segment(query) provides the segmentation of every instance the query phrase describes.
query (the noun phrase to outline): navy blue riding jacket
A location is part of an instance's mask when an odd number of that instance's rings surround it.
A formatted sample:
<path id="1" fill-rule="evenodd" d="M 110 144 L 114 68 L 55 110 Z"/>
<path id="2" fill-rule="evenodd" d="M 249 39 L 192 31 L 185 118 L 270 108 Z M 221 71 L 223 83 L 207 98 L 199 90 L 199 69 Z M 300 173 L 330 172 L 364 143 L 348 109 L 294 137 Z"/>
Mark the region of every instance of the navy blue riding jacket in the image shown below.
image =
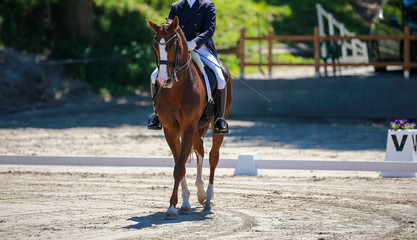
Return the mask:
<path id="1" fill-rule="evenodd" d="M 182 1 L 175 2 L 172 6 L 169 15 L 169 19 L 173 19 L 176 15 L 179 19 L 179 25 L 185 34 L 187 41 L 195 40 L 196 44 L 196 49 L 200 48 L 204 43 L 211 53 L 217 58 L 217 55 L 213 39 L 212 38 L 215 31 L 216 25 L 216 12 L 214 3 L 208 0 L 196 0 L 192 7 L 190 7 L 186 0 L 180 0 Z"/>

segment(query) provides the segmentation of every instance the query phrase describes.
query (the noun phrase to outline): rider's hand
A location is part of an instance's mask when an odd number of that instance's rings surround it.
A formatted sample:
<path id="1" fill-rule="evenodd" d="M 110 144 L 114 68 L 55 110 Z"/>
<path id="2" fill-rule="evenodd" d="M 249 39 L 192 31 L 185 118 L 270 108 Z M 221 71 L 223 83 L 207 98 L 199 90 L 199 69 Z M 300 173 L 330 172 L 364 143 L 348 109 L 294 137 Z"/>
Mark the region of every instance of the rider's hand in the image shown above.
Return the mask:
<path id="1" fill-rule="evenodd" d="M 187 43 L 188 49 L 190 52 L 194 50 L 196 47 L 196 42 L 194 41 L 188 41 Z"/>

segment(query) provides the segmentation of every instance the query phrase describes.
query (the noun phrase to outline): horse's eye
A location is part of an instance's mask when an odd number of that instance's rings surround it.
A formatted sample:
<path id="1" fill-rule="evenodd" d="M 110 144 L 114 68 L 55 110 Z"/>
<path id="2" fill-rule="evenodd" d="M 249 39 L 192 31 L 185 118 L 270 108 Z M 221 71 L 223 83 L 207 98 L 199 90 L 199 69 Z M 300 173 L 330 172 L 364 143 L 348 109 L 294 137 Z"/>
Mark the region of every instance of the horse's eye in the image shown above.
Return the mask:
<path id="1" fill-rule="evenodd" d="M 173 45 L 172 43 L 172 49 L 175 50 L 177 46 L 177 43 L 175 41 Z"/>

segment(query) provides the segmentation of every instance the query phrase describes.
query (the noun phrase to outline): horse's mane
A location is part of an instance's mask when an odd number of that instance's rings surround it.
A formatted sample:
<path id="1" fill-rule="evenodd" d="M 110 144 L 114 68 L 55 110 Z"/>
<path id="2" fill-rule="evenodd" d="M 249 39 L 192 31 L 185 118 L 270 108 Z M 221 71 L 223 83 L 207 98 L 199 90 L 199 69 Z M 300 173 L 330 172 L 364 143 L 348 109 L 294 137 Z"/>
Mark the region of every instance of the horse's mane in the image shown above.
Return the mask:
<path id="1" fill-rule="evenodd" d="M 170 25 L 173 21 L 173 19 L 167 18 L 166 17 L 166 22 L 164 23 L 161 24 L 163 25 Z"/>
<path id="2" fill-rule="evenodd" d="M 162 23 L 162 25 L 164 28 L 165 30 L 171 23 L 172 25 L 173 19 L 167 18 L 166 18 L 166 22 Z M 184 39 L 182 40 L 187 41 L 184 33 L 180 27 L 177 28 L 177 33 L 180 34 L 181 39 Z"/>

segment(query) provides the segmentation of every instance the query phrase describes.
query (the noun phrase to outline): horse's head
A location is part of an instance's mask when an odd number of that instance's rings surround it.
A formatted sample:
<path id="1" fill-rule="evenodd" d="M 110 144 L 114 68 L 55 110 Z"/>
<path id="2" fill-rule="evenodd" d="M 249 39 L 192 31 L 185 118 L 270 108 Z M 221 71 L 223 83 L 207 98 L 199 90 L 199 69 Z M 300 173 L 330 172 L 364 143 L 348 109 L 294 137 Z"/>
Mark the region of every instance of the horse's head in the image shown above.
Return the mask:
<path id="1" fill-rule="evenodd" d="M 182 46 L 182 41 L 185 41 L 185 39 L 180 28 L 178 28 L 179 22 L 178 18 L 176 16 L 172 21 L 170 20 L 165 23 L 158 25 L 153 22 L 149 19 L 147 19 L 150 26 L 156 33 L 153 46 L 155 50 L 157 59 L 158 69 L 158 75 L 157 79 L 160 84 L 163 88 L 170 88 L 173 86 L 173 82 L 178 80 L 176 73 L 183 68 L 180 64 L 182 52 L 184 48 Z"/>

